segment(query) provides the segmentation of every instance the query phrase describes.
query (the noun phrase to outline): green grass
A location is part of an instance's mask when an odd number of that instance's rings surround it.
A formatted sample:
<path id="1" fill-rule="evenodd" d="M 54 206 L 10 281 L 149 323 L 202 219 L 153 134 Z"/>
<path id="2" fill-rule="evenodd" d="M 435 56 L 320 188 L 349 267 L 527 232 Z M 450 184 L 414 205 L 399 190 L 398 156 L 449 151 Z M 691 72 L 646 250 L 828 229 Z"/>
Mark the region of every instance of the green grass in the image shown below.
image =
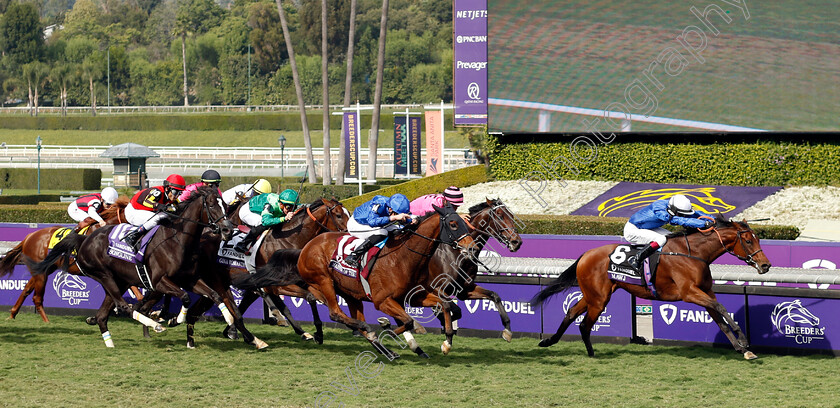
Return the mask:
<path id="1" fill-rule="evenodd" d="M 250 324 L 252 331 L 272 346 L 261 353 L 242 343 L 220 338 L 222 323 L 204 322 L 197 324 L 197 350 L 186 350 L 184 326 L 171 329 L 150 339 L 141 338 L 141 326 L 132 320 L 112 318 L 110 328 L 117 348 L 106 349 L 97 328 L 85 324 L 80 317 L 51 317 L 52 323 L 46 325 L 30 312 L 13 321 L 0 321 L 0 397 L 1 405 L 20 407 L 66 406 L 213 406 L 236 407 L 275 406 L 287 407 L 314 406 L 318 394 L 332 390 L 346 406 L 524 407 L 575 406 L 587 407 L 794 406 L 809 407 L 840 406 L 836 391 L 836 359 L 824 356 L 779 356 L 764 354 L 751 363 L 732 350 L 717 348 L 595 344 L 597 358 L 587 358 L 582 342 L 564 342 L 547 349 L 536 348 L 536 340 L 519 338 L 508 344 L 499 339 L 456 338 L 452 354 L 444 357 L 439 350 L 442 335 L 416 336 L 420 344 L 433 358 L 423 361 L 405 349 L 400 360 L 384 363 L 377 377 L 368 379 L 353 371 L 357 395 L 349 395 L 329 386 L 336 380 L 348 385 L 347 369 L 361 352 L 372 350 L 365 342 L 342 330 L 327 330 L 324 346 L 302 342 L 289 329 Z"/>
<path id="2" fill-rule="evenodd" d="M 270 131 L 266 130 L 252 131 L 102 131 L 76 130 L 42 130 L 0 129 L 0 141 L 10 145 L 34 144 L 37 137 L 41 136 L 44 145 L 60 145 L 64 146 L 91 145 L 101 146 L 111 144 L 115 145 L 130 142 L 148 146 L 194 146 L 217 147 L 263 147 L 280 148 L 277 139 L 282 134 L 287 138 L 286 147 L 305 147 L 302 131 Z M 457 131 L 446 131 L 445 148 L 468 148 L 469 143 L 466 137 Z M 378 148 L 393 148 L 393 131 L 380 132 Z M 323 148 L 323 133 L 319 130 L 309 132 L 313 148 Z M 340 130 L 331 130 L 331 147 L 339 147 L 340 139 Z M 368 140 L 364 137 L 360 144 L 367 149 Z M 425 136 L 421 144 L 425 148 Z"/>

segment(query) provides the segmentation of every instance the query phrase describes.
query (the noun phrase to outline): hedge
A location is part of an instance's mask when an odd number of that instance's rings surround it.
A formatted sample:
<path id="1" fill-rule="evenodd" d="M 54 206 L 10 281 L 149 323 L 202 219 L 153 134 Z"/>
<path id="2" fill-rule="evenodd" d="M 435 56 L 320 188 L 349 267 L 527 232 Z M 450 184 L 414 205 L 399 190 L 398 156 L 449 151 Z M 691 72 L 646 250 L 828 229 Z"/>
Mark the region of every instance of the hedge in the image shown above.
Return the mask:
<path id="1" fill-rule="evenodd" d="M 613 217 L 579 216 L 518 215 L 518 218 L 526 225 L 520 233 L 533 234 L 572 235 L 608 235 L 623 236 L 623 228 L 627 221 L 627 218 Z M 769 239 L 792 240 L 796 239 L 800 233 L 799 229 L 794 226 L 764 225 L 750 225 L 759 239 Z M 677 232 L 681 227 L 666 225 L 665 228 Z"/>
<path id="2" fill-rule="evenodd" d="M 488 181 L 488 176 L 485 166 L 481 165 L 476 165 L 414 180 L 384 188 L 345 200 L 344 205 L 350 210 L 373 198 L 376 195 L 380 195 L 389 196 L 397 193 L 401 193 L 405 195 L 410 199 L 416 198 L 422 195 L 433 193 L 441 193 L 448 187 L 452 185 L 461 187 L 468 186 Z"/>
<path id="3" fill-rule="evenodd" d="M 72 116 L 4 117 L 0 124 L 0 128 L 15 129 L 47 130 L 56 129 L 66 130 L 71 129 L 102 131 L 114 130 L 135 131 L 184 130 L 220 130 L 239 131 L 262 130 L 283 130 L 298 131 L 302 130 L 300 114 L 296 112 L 248 113 L 167 114 L 125 114 L 90 116 Z M 311 110 L 306 113 L 309 129 L 321 131 L 323 120 L 320 110 Z M 393 129 L 393 114 L 383 111 L 380 117 L 380 129 Z M 361 117 L 361 127 L 369 130 L 372 117 L 370 111 L 363 111 Z M 330 115 L 330 127 L 338 130 L 341 126 L 342 116 Z M 446 119 L 448 123 L 454 123 L 451 111 Z"/>
<path id="4" fill-rule="evenodd" d="M 598 143 L 597 139 L 589 138 L 596 143 L 588 145 L 580 141 L 575 146 L 575 156 L 570 150 L 572 142 L 522 143 L 501 144 L 495 139 L 491 163 L 491 174 L 500 181 L 528 178 L 587 180 L 619 180 L 643 182 L 749 186 L 828 185 L 840 185 L 840 145 L 833 143 L 784 143 L 763 141 L 748 143 L 692 144 L 665 144 L 638 142 L 624 143 L 618 141 L 608 144 Z"/>
<path id="5" fill-rule="evenodd" d="M 102 173 L 100 169 L 40 169 L 40 185 L 42 189 L 57 190 L 96 190 L 100 188 Z M 0 168 L 0 188 L 23 189 L 34 189 L 38 184 L 38 169 L 22 168 Z"/>

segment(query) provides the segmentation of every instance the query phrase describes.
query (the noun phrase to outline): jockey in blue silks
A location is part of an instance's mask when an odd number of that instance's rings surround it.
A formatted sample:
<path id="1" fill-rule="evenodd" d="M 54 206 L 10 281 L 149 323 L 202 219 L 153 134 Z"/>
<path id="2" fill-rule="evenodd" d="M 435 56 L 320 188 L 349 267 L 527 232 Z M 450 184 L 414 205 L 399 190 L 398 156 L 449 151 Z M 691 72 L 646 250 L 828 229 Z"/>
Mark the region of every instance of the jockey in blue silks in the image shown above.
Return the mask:
<path id="1" fill-rule="evenodd" d="M 698 217 L 709 215 L 699 211 L 693 210 L 690 200 L 684 195 L 678 194 L 667 199 L 657 200 L 632 215 L 624 228 L 624 238 L 634 244 L 648 244 L 638 254 L 627 261 L 638 270 L 646 258 L 666 243 L 666 236 L 671 232 L 661 227 L 667 223 L 695 228 L 706 228 L 712 225 L 714 221 L 699 219 Z"/>
<path id="2" fill-rule="evenodd" d="M 348 232 L 355 237 L 366 239 L 344 260 L 350 265 L 358 268 L 360 258 L 374 245 L 385 239 L 390 231 L 402 228 L 402 224 L 394 222 L 404 223 L 409 222 L 413 223 L 417 220 L 413 218 L 410 212 L 410 202 L 404 194 L 396 194 L 390 197 L 377 195 L 369 201 L 362 204 L 354 210 L 353 215 L 347 222 Z"/>

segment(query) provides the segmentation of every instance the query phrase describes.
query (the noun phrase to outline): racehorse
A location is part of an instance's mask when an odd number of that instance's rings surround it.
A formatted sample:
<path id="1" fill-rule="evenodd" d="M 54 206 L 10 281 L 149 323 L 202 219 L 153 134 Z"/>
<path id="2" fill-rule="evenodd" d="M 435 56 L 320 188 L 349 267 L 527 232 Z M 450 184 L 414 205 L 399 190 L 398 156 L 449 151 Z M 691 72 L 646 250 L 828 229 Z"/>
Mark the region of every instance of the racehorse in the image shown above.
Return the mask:
<path id="1" fill-rule="evenodd" d="M 473 251 L 473 240 L 463 219 L 457 215 L 451 205 L 442 208 L 434 207 L 436 212 L 420 218 L 418 225 L 405 228 L 403 237 L 388 240 L 380 252 L 368 280 L 372 301 L 377 309 L 395 318 L 401 324 L 396 330 L 383 332 L 392 337 L 413 329 L 414 321 L 406 312 L 403 306 L 406 297 L 419 282 L 428 282 L 428 261 L 440 243 L 459 247 L 463 251 Z M 381 343 L 365 321 L 361 302 L 368 299 L 362 284 L 356 279 L 340 274 L 328 266 L 343 233 L 326 233 L 316 237 L 304 246 L 298 259 L 297 266 L 300 276 L 316 298 L 327 305 L 332 320 L 359 331 L 377 350 L 391 360 L 399 356 Z M 451 349 L 453 333 L 448 302 L 442 300 L 429 288 L 417 302 L 423 306 L 437 306 L 444 309 L 446 340 L 441 347 L 445 354 Z M 349 317 L 339 308 L 336 295 L 340 295 L 345 299 L 354 318 Z M 419 347 L 413 338 L 409 338 L 409 345 L 412 351 L 423 357 L 429 357 Z"/>
<path id="2" fill-rule="evenodd" d="M 57 231 L 65 227 L 53 226 L 37 230 L 29 234 L 19 243 L 7 252 L 0 261 L 0 277 L 7 276 L 13 272 L 15 265 L 23 263 L 23 255 L 39 263 L 47 256 L 50 239 Z M 15 319 L 23 303 L 30 293 L 34 293 L 32 298 L 36 310 L 45 322 L 50 322 L 43 307 L 43 301 L 46 289 L 48 274 L 38 274 L 31 276 L 18 299 L 10 311 L 9 319 Z M 113 205 L 101 213 L 102 218 L 109 224 L 118 224 L 125 221 L 124 211 L 129 199 L 121 196 Z M 98 227 L 98 223 L 94 222 L 87 229 L 83 230 L 84 234 L 88 234 Z M 78 271 L 75 265 L 71 265 L 71 271 Z M 136 291 L 135 296 L 139 295 L 140 291 Z"/>
<path id="3" fill-rule="evenodd" d="M 224 303 L 228 310 L 235 310 L 235 304 L 228 292 L 220 295 L 196 276 L 196 263 L 200 234 L 205 227 L 212 228 L 228 239 L 232 233 L 232 224 L 226 219 L 223 204 L 217 188 L 203 187 L 195 191 L 186 202 L 178 204 L 176 211 L 162 225 L 149 241 L 145 251 L 145 262 L 150 282 L 149 289 L 179 297 L 186 306 L 191 300 L 181 287 L 211 298 L 217 303 Z M 74 248 L 77 252 L 76 261 L 81 273 L 94 279 L 100 283 L 108 295 L 96 315 L 96 321 L 100 328 L 107 347 L 114 347 L 107 326 L 110 308 L 115 304 L 121 311 L 131 314 L 133 318 L 159 332 L 164 330 L 160 324 L 131 308 L 121 295 L 129 285 L 141 286 L 142 282 L 134 264 L 108 255 L 108 236 L 113 227 L 108 226 L 95 231 L 87 238 L 72 234 L 57 245 L 42 262 L 29 265 L 35 274 L 45 274 L 59 257 L 68 255 Z M 247 343 L 263 348 L 268 346 L 249 333 L 241 323 L 241 315 L 228 318 L 240 325 Z"/>
<path id="4" fill-rule="evenodd" d="M 612 293 L 619 287 L 637 297 L 671 302 L 680 300 L 704 307 L 738 352 L 742 353 L 745 359 L 758 358 L 755 354 L 748 350 L 749 344 L 745 335 L 723 306 L 718 302 L 712 289 L 713 282 L 709 265 L 724 253 L 729 253 L 753 267 L 761 274 L 768 272 L 771 265 L 759 244 L 759 240 L 746 222 L 727 221 L 718 215 L 713 226 L 707 229 L 690 229 L 669 235 L 668 240 L 662 250 L 660 261 L 655 273 L 654 284 L 655 293 L 645 285 L 635 285 L 610 279 L 607 272 L 611 255 L 618 245 L 606 245 L 587 251 L 556 279 L 532 299 L 532 305 L 540 305 L 552 296 L 569 288 L 577 282 L 583 297 L 570 308 L 555 334 L 539 342 L 539 346 L 546 347 L 557 343 L 570 324 L 581 314 L 587 313 L 580 326 L 581 336 L 590 357 L 594 357 L 590 336 L 591 329 L 606 306 Z"/>
<path id="5" fill-rule="evenodd" d="M 281 249 L 300 249 L 315 236 L 324 232 L 346 231 L 349 213 L 337 199 L 318 198 L 308 205 L 302 207 L 278 228 L 271 228 L 255 256 L 255 266 L 260 267 L 266 264 L 274 252 Z M 295 284 L 279 286 L 269 286 L 262 289 L 274 306 L 278 307 L 296 333 L 306 340 L 314 340 L 321 345 L 323 341 L 323 329 L 314 298 L 308 291 Z M 212 275 L 227 276 L 226 285 L 230 286 L 230 280 L 241 274 L 248 274 L 247 270 L 217 263 L 217 254 L 221 240 L 218 235 L 211 235 L 202 240 L 202 249 L 199 264 L 200 270 L 213 270 Z M 291 316 L 287 306 L 279 297 L 281 295 L 305 298 L 310 305 L 316 330 L 315 336 L 305 332 Z M 240 314 L 244 314 L 247 309 L 259 296 L 256 292 L 249 290 L 244 292 L 238 308 Z M 236 326 L 228 326 L 223 333 L 226 337 L 235 338 Z M 188 316 L 199 316 L 206 311 L 196 304 L 194 310 L 190 309 Z M 211 306 L 205 302 L 206 307 Z"/>

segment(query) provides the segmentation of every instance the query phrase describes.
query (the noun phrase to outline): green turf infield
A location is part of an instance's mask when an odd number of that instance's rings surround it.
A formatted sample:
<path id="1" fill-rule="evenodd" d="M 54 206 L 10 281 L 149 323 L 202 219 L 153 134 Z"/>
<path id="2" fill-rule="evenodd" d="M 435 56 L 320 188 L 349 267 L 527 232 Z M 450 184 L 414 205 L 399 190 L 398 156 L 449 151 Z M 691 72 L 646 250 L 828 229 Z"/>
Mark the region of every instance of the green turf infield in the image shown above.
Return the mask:
<path id="1" fill-rule="evenodd" d="M 383 362 L 378 372 L 365 379 L 353 365 L 360 353 L 373 350 L 363 339 L 352 337 L 348 331 L 327 329 L 325 344 L 304 343 L 288 328 L 251 324 L 250 329 L 271 347 L 259 352 L 241 342 L 221 339 L 222 322 L 200 322 L 196 328 L 198 348 L 189 351 L 185 346 L 185 326 L 173 328 L 145 340 L 139 324 L 127 318 L 112 318 L 109 326 L 117 348 L 107 350 L 96 327 L 86 325 L 81 317 L 52 316 L 48 325 L 31 313 L 23 313 L 14 321 L 0 319 L 0 406 L 20 407 L 99 406 L 264 407 L 314 407 L 318 396 L 332 391 L 335 401 L 351 407 L 547 407 L 551 406 L 610 407 L 780 407 L 785 406 L 814 407 L 837 406 L 837 359 L 825 356 L 779 356 L 759 353 L 759 359 L 749 362 L 729 348 L 595 344 L 597 358 L 587 358 L 582 342 L 562 342 L 548 349 L 537 348 L 535 339 L 518 338 L 509 344 L 502 340 L 456 337 L 452 354 L 444 357 L 440 351 L 441 335 L 417 335 L 418 342 L 432 357 L 424 361 L 405 349 L 402 358 L 391 363 L 378 356 L 367 369 L 371 370 Z"/>

